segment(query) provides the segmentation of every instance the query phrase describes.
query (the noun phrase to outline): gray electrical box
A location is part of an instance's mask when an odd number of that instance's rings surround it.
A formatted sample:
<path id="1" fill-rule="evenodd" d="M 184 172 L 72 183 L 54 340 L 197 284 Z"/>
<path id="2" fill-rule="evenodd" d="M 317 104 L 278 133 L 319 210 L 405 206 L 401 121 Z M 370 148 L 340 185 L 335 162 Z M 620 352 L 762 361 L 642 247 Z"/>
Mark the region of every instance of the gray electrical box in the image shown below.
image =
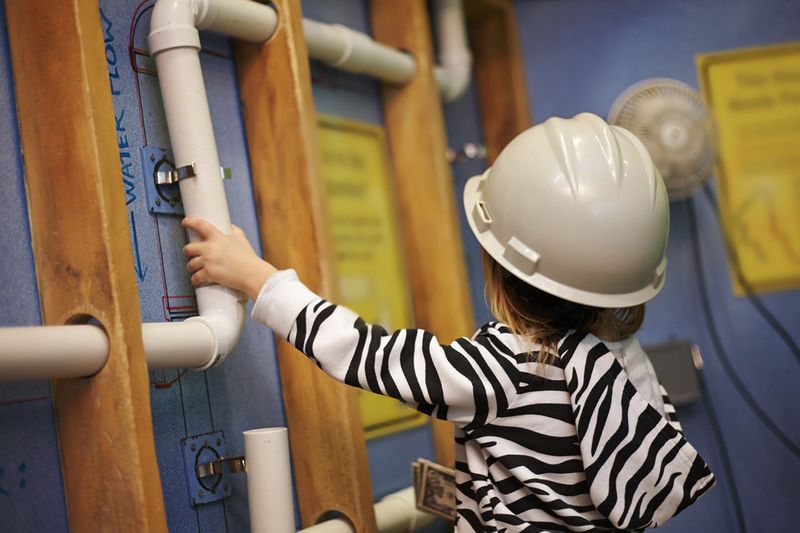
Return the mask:
<path id="1" fill-rule="evenodd" d="M 701 392 L 699 371 L 702 367 L 702 359 L 697 345 L 685 340 L 679 340 L 651 346 L 644 347 L 652 363 L 659 380 L 666 390 L 674 406 L 678 407 L 696 402 L 701 398 Z"/>

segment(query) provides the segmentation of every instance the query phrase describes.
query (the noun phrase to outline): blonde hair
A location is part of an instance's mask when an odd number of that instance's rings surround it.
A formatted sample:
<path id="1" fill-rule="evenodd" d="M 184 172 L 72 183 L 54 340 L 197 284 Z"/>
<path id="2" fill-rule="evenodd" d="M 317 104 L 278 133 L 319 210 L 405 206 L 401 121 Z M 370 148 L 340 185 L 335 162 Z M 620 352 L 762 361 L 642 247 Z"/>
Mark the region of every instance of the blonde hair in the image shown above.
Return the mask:
<path id="1" fill-rule="evenodd" d="M 644 303 L 633 307 L 613 309 L 593 307 L 564 300 L 527 284 L 507 271 L 486 252 L 482 250 L 486 300 L 496 319 L 508 326 L 512 333 L 539 346 L 538 353 L 530 352 L 531 360 L 537 363 L 552 364 L 557 358 L 557 346 L 560 339 L 570 330 L 586 331 L 605 341 L 619 341 L 632 335 L 640 328 L 644 318 Z"/>

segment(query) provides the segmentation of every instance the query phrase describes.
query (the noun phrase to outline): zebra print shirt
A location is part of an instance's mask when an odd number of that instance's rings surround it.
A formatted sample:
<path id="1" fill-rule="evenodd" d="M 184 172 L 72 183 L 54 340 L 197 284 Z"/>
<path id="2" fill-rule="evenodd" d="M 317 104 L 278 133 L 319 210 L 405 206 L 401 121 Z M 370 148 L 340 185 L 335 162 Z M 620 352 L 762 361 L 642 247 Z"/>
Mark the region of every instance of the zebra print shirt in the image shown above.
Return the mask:
<path id="1" fill-rule="evenodd" d="M 346 384 L 394 397 L 426 414 L 456 423 L 457 532 L 618 531 L 660 526 L 713 486 L 715 478 L 704 461 L 684 438 L 674 420 L 674 411 L 665 397 L 666 418 L 643 400 L 605 344 L 589 334 L 572 332 L 560 341 L 558 362 L 540 367 L 535 376 L 525 348 L 503 323 L 490 323 L 480 329 L 472 339 L 461 338 L 442 346 L 431 333 L 413 328 L 388 334 L 381 326 L 369 325 L 349 309 L 326 302 L 304 286 L 291 269 L 276 273 L 264 284 L 253 310 L 253 316 L 295 345 L 327 373 Z"/>

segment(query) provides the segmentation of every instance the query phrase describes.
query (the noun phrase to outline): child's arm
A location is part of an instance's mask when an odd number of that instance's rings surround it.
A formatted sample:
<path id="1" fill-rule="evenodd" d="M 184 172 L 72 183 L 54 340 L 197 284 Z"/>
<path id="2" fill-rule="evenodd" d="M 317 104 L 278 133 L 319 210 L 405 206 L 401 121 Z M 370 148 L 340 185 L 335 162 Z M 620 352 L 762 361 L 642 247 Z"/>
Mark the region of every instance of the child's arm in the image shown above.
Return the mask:
<path id="1" fill-rule="evenodd" d="M 406 329 L 389 334 L 380 326 L 368 325 L 349 309 L 325 301 L 305 287 L 291 270 L 278 271 L 257 256 L 238 227 L 230 237 L 221 233 L 209 223 L 195 219 L 186 219 L 183 225 L 199 233 L 202 240 L 186 245 L 185 254 L 193 258 L 187 263 L 194 284 L 217 282 L 242 291 L 256 302 L 252 318 L 264 323 L 303 352 L 327 373 L 345 383 L 398 399 L 424 413 L 455 422 L 467 429 L 485 424 L 500 415 L 516 394 L 518 375 L 513 354 L 502 354 L 489 342 L 476 342 L 462 337 L 449 345 L 441 345 L 434 335 L 422 330 Z"/>
<path id="2" fill-rule="evenodd" d="M 559 348 L 561 360 L 564 365 L 570 399 L 575 413 L 579 444 L 592 500 L 596 507 L 616 528 L 633 529 L 659 526 L 693 502 L 714 485 L 714 477 L 704 460 L 676 428 L 672 421 L 664 417 L 639 394 L 614 356 L 603 343 L 594 337 L 576 333 L 565 338 Z"/>

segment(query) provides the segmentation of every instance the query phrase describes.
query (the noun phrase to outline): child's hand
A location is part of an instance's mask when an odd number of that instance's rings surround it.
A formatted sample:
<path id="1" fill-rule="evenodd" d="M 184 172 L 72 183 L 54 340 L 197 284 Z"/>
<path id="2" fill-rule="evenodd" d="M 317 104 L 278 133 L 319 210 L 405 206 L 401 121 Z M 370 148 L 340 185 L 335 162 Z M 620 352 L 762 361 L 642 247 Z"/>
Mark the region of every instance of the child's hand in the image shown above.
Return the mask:
<path id="1" fill-rule="evenodd" d="M 266 281 L 276 270 L 273 266 L 262 259 L 255 253 L 241 229 L 233 225 L 231 235 L 226 235 L 209 222 L 196 218 L 184 218 L 182 225 L 193 230 L 200 236 L 201 240 L 187 244 L 184 248 L 184 254 L 188 257 L 187 268 L 191 275 L 191 281 L 194 286 L 215 283 L 224 285 L 243 292 L 255 301 L 261 288 Z"/>

